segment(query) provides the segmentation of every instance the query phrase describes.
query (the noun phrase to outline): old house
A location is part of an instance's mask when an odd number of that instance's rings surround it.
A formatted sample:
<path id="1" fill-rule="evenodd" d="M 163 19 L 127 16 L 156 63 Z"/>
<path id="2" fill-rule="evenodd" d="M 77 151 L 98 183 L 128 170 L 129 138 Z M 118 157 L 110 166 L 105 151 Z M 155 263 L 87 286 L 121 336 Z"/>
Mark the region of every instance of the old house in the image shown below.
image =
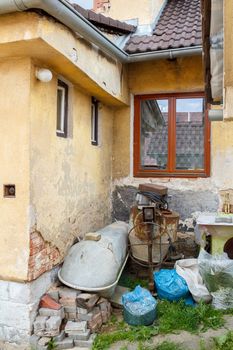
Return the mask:
<path id="1" fill-rule="evenodd" d="M 0 177 L 2 192 L 0 199 L 1 212 L 0 229 L 0 340 L 20 343 L 27 342 L 40 298 L 50 286 L 67 251 L 77 237 L 106 225 L 115 219 L 128 220 L 129 212 L 138 184 L 143 181 L 166 185 L 169 189 L 171 207 L 180 211 L 182 229 L 192 228 L 197 213 L 204 211 L 217 211 L 221 206 L 221 191 L 232 187 L 233 147 L 232 139 L 233 127 L 232 121 L 231 44 L 229 19 L 233 9 L 229 1 L 224 1 L 228 9 L 225 13 L 226 35 L 229 41 L 226 51 L 225 66 L 227 77 L 224 83 L 226 90 L 226 101 L 224 119 L 210 124 L 206 110 L 204 71 L 202 61 L 201 0 L 127 0 L 127 8 L 122 0 L 96 1 L 96 13 L 85 10 L 65 0 L 28 0 L 20 1 L 5 0 L 0 2 L 0 116 L 1 120 L 0 137 L 1 142 L 0 153 L 1 164 Z"/>

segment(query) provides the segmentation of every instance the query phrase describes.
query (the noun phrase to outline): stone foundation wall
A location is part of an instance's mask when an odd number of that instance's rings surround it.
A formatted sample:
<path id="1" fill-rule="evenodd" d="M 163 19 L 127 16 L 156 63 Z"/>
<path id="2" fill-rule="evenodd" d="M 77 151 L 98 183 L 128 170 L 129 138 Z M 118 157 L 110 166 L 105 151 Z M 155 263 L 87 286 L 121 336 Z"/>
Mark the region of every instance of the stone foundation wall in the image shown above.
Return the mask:
<path id="1" fill-rule="evenodd" d="M 37 312 L 39 302 L 42 296 L 53 284 L 57 278 L 57 267 L 51 271 L 46 273 L 45 273 L 35 281 L 26 283 L 20 283 L 0 280 L 0 342 L 9 342 L 19 344 L 28 343 L 32 328 L 33 323 Z"/>
<path id="2" fill-rule="evenodd" d="M 202 212 L 216 212 L 219 206 L 219 201 L 218 196 L 215 192 L 208 190 L 201 190 L 197 191 L 191 190 L 180 190 L 168 189 L 168 203 L 171 210 L 177 211 L 180 215 L 180 225 L 179 229 L 182 231 L 193 231 L 195 224 L 195 220 L 197 213 Z M 134 205 L 135 201 L 135 197 L 137 192 L 137 187 L 125 185 L 121 186 L 116 185 L 112 195 L 113 205 L 113 220 L 120 220 L 127 221 L 129 220 L 130 208 Z"/>

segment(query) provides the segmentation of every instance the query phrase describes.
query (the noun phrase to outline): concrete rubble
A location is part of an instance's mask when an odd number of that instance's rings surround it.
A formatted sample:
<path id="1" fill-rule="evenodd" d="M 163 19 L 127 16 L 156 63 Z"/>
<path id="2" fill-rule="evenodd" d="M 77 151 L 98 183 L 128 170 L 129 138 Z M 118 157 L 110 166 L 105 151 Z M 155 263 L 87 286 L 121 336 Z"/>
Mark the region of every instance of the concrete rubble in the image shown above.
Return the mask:
<path id="1" fill-rule="evenodd" d="M 111 315 L 111 304 L 107 299 L 100 297 L 96 294 L 85 293 L 68 287 L 61 286 L 50 291 L 42 297 L 39 306 L 38 312 L 33 325 L 33 332 L 30 343 L 35 350 L 43 350 L 47 349 L 48 343 L 52 341 L 56 346 L 56 350 L 68 349 L 75 347 L 91 348 L 95 338 L 96 334 L 100 329 L 103 324 L 107 323 Z"/>

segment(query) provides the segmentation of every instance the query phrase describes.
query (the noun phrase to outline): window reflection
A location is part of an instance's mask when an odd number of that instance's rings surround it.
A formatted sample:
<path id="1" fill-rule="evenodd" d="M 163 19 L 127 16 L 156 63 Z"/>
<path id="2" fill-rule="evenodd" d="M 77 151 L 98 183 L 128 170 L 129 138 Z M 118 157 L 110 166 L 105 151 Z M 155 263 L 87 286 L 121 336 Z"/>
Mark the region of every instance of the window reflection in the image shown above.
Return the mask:
<path id="1" fill-rule="evenodd" d="M 176 99 L 176 169 L 192 170 L 195 169 L 204 169 L 204 103 L 203 98 L 192 98 L 188 99 Z"/>
<path id="2" fill-rule="evenodd" d="M 160 100 L 153 99 L 141 101 L 141 165 L 148 168 L 151 167 L 155 167 L 158 169 L 167 169 L 168 149 L 168 99 Z"/>

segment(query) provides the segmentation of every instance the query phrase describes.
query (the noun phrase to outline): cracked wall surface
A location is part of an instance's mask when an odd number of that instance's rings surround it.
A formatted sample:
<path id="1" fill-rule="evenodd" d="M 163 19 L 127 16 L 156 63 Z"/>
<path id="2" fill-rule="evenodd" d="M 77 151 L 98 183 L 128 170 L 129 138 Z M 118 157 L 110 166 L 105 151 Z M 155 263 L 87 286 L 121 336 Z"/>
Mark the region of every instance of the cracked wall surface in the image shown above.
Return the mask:
<path id="1" fill-rule="evenodd" d="M 44 85 L 32 78 L 31 88 L 30 149 L 30 184 L 31 226 L 35 225 L 44 240 L 57 248 L 59 252 L 59 263 L 63 260 L 64 256 L 76 237 L 80 236 L 89 231 L 94 231 L 110 223 L 111 219 L 111 180 L 112 170 L 111 165 L 112 143 L 112 109 L 100 103 L 99 108 L 99 145 L 94 147 L 91 143 L 91 96 L 84 93 L 70 85 L 69 89 L 68 138 L 56 137 L 56 100 L 57 76 L 55 75 L 51 83 Z M 48 269 L 52 266 L 46 265 Z M 32 72 L 35 66 L 32 65 Z"/>

